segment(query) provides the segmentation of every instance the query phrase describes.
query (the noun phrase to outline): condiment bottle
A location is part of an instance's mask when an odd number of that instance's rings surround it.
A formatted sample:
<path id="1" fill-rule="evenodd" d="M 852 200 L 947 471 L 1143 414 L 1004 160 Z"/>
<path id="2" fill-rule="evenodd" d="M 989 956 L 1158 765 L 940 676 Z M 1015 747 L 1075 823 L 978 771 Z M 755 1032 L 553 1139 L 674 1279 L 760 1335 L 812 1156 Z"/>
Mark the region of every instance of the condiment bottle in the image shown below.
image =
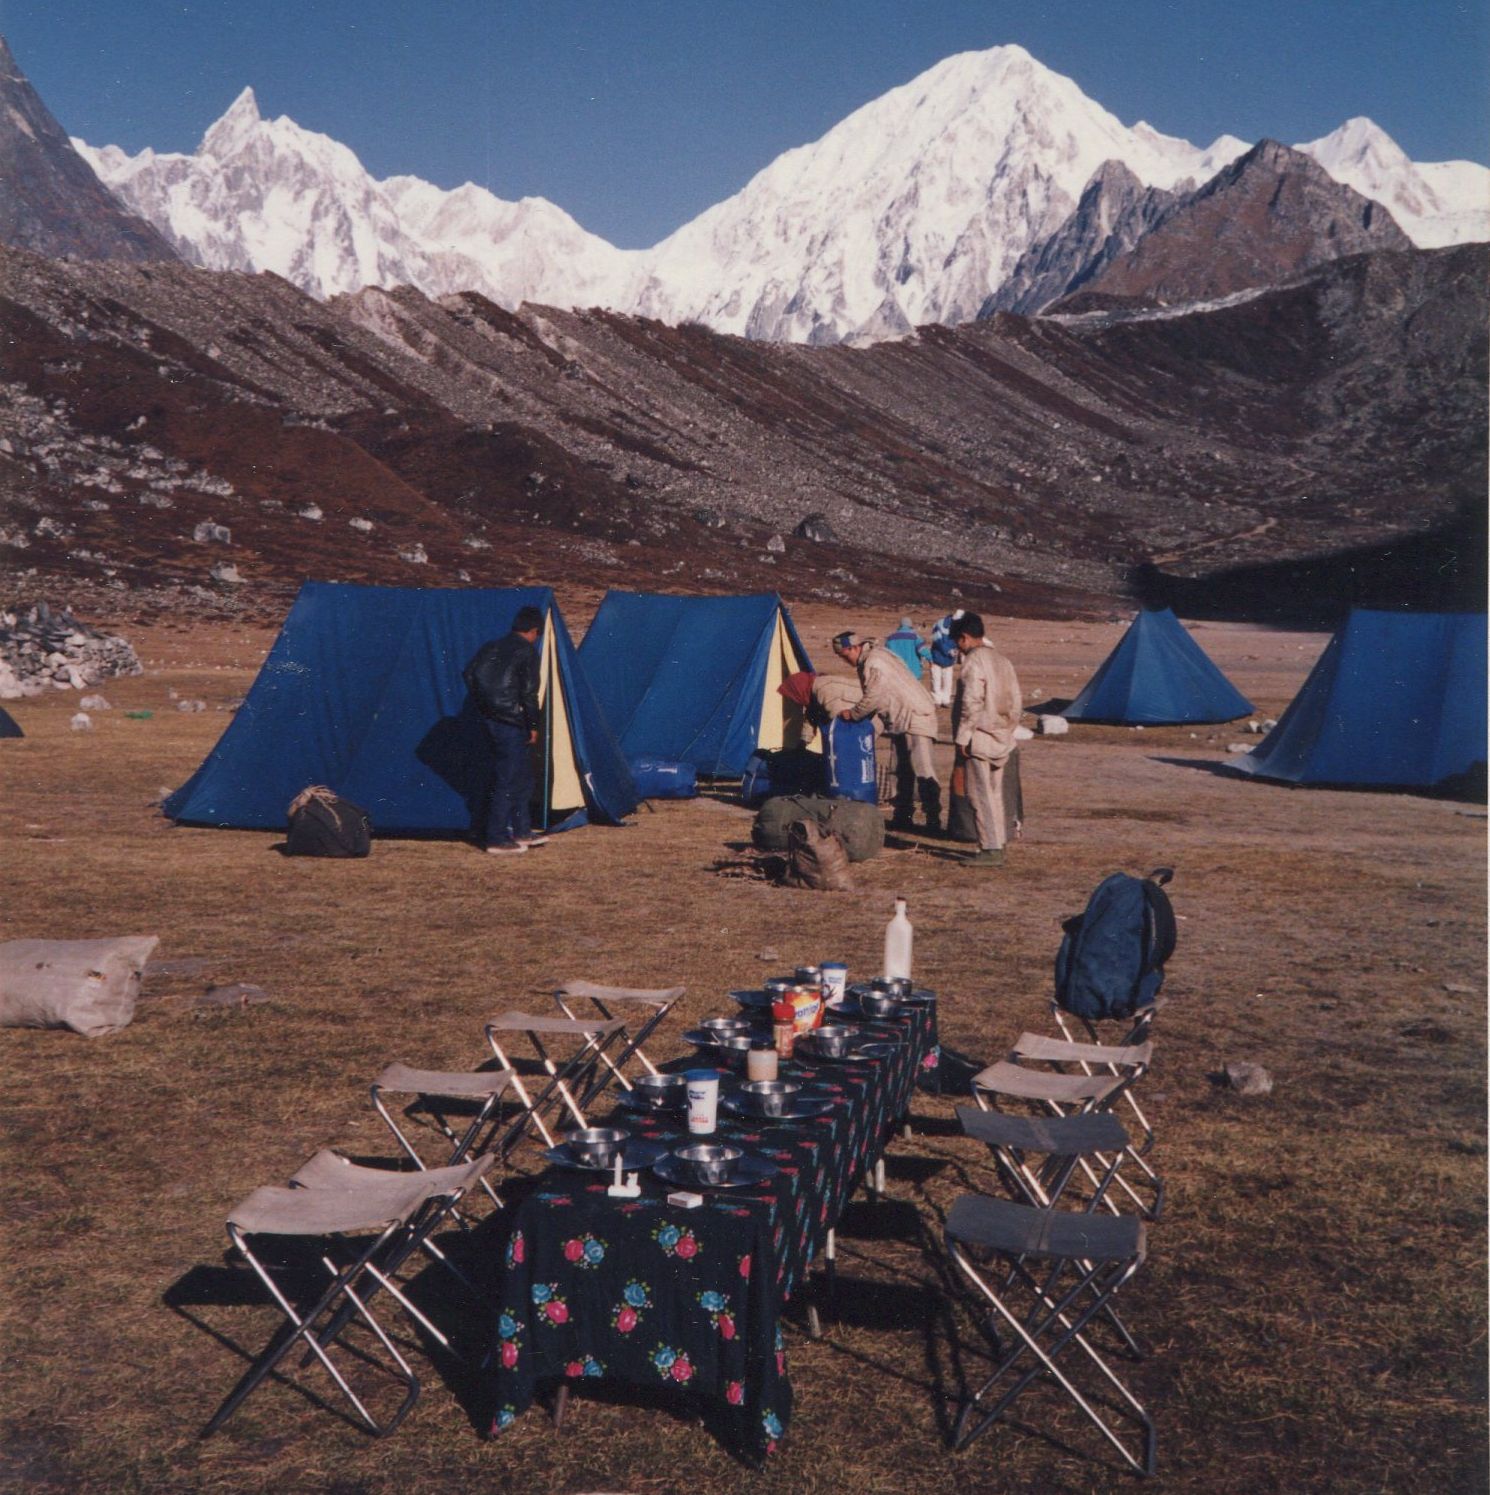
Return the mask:
<path id="1" fill-rule="evenodd" d="M 911 978 L 913 937 L 913 926 L 907 915 L 907 901 L 903 898 L 896 898 L 893 915 L 886 927 L 884 950 L 884 977 L 888 979 L 899 978 L 907 979 Z"/>

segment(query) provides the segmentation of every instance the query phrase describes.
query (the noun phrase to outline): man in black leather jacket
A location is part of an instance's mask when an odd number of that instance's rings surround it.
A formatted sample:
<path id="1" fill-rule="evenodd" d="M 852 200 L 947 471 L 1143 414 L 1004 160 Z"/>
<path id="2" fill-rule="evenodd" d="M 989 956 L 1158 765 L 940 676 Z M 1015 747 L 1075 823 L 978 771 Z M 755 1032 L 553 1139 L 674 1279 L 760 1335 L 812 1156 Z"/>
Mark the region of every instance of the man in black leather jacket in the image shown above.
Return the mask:
<path id="1" fill-rule="evenodd" d="M 519 608 L 508 636 L 484 644 L 463 670 L 463 678 L 480 713 L 493 747 L 493 779 L 486 820 L 484 840 L 487 853 L 506 855 L 523 853 L 548 839 L 532 834 L 529 803 L 534 789 L 530 749 L 537 740 L 540 723 L 538 688 L 540 663 L 536 646 L 543 624 L 542 613 L 533 606 Z"/>

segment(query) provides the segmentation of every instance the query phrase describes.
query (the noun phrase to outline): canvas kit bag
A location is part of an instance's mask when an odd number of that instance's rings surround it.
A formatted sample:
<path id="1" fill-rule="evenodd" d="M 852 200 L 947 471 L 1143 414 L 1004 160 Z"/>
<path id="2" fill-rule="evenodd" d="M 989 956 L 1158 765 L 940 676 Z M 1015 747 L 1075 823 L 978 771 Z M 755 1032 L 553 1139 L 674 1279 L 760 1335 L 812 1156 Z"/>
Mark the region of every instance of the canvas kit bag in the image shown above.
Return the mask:
<path id="1" fill-rule="evenodd" d="M 885 822 L 877 806 L 852 800 L 837 800 L 811 795 L 790 795 L 767 800 L 757 813 L 752 830 L 752 843 L 761 851 L 782 852 L 789 850 L 789 829 L 794 822 L 812 820 L 822 831 L 830 831 L 838 837 L 852 863 L 877 857 L 884 848 Z"/>
<path id="2" fill-rule="evenodd" d="M 361 858 L 369 855 L 371 847 L 371 823 L 366 811 L 325 786 L 318 785 L 306 788 L 289 806 L 285 855 L 342 858 Z"/>

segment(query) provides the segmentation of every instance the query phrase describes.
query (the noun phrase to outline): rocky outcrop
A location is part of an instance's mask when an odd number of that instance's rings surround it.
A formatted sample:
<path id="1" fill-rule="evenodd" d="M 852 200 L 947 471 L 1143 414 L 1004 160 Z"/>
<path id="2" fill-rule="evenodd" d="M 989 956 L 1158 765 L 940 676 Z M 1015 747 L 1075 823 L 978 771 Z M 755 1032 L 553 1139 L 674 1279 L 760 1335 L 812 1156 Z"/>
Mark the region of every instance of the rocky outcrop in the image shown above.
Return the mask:
<path id="1" fill-rule="evenodd" d="M 18 67 L 4 39 L 0 37 L 0 242 L 52 256 L 72 255 L 85 259 L 120 259 L 132 261 L 170 261 L 177 256 L 151 224 L 124 210 L 76 150 Z"/>
<path id="2" fill-rule="evenodd" d="M 48 689 L 83 689 L 107 678 L 143 673 L 133 647 L 123 638 L 103 633 L 77 620 L 68 609 L 53 610 L 43 601 L 21 613 L 0 613 L 0 699 L 13 699 L 45 693 Z"/>

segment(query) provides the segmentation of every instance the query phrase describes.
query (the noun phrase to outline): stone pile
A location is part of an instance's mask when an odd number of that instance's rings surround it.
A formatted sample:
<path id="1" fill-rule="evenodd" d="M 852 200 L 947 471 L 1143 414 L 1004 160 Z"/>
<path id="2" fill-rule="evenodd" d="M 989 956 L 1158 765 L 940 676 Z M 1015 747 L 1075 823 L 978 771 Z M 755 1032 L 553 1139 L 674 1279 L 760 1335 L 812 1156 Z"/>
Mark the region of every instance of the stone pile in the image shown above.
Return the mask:
<path id="1" fill-rule="evenodd" d="M 121 637 L 104 634 L 77 620 L 66 608 L 53 610 L 44 602 L 39 602 L 25 612 L 0 612 L 0 699 L 13 699 L 40 694 L 49 689 L 84 689 L 104 679 L 143 673 L 133 647 Z"/>

